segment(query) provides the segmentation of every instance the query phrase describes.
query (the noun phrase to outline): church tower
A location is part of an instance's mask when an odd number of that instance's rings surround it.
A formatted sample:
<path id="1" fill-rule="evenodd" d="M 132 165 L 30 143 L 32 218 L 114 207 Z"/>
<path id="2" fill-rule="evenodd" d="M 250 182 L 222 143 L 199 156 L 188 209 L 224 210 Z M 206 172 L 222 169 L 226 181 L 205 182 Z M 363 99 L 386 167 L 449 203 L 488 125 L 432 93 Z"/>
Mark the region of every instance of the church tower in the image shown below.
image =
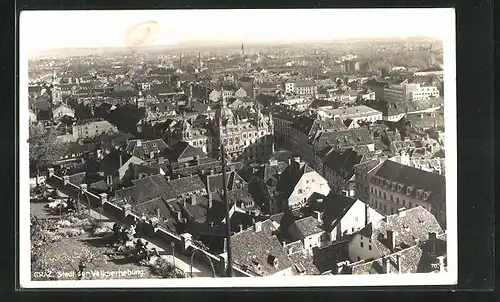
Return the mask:
<path id="1" fill-rule="evenodd" d="M 62 103 L 62 96 L 61 89 L 59 85 L 59 80 L 55 71 L 56 70 L 54 70 L 52 78 L 52 92 L 51 90 L 52 98 L 52 104 L 54 105 Z"/>

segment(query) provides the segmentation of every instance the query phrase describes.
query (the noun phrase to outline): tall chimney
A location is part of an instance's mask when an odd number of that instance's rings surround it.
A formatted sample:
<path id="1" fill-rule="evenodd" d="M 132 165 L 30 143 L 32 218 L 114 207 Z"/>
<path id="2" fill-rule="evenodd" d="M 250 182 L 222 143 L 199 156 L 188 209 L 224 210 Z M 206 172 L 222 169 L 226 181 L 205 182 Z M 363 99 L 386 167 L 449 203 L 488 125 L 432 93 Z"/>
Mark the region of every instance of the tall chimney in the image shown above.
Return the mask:
<path id="1" fill-rule="evenodd" d="M 209 209 L 212 208 L 212 204 L 213 202 L 211 194 L 209 192 L 208 197 L 208 207 Z"/>
<path id="2" fill-rule="evenodd" d="M 391 230 L 387 230 L 387 239 L 389 247 L 391 250 L 392 252 L 395 248 L 396 244 L 397 232 L 395 232 Z"/>
<path id="3" fill-rule="evenodd" d="M 391 272 L 390 265 L 391 265 L 389 257 L 386 257 L 382 259 L 384 271 L 385 274 L 389 274 Z"/>
<path id="4" fill-rule="evenodd" d="M 195 205 L 196 203 L 196 197 L 195 195 L 191 195 L 190 198 L 190 203 L 191 205 Z"/>
<path id="5" fill-rule="evenodd" d="M 401 274 L 402 273 L 401 258 L 401 257 L 398 253 L 396 256 L 396 261 L 398 272 L 399 273 Z"/>
<path id="6" fill-rule="evenodd" d="M 137 142 L 136 146 L 138 147 L 142 147 L 142 141 L 139 139 Z"/>
<path id="7" fill-rule="evenodd" d="M 316 215 L 317 221 L 320 223 L 322 223 L 322 213 L 319 211 L 314 211 L 314 212 Z"/>
<path id="8" fill-rule="evenodd" d="M 369 207 L 368 203 L 365 203 L 364 212 L 365 210 L 365 228 L 368 225 L 369 221 Z"/>
<path id="9" fill-rule="evenodd" d="M 242 232 L 243 230 L 243 225 L 241 224 L 238 225 L 239 228 L 239 232 Z"/>
<path id="10" fill-rule="evenodd" d="M 262 222 L 258 221 L 254 223 L 254 231 L 256 232 L 260 232 L 262 229 Z"/>
<path id="11" fill-rule="evenodd" d="M 119 158 L 119 167 L 121 168 L 123 165 L 123 157 L 121 152 L 120 151 Z"/>

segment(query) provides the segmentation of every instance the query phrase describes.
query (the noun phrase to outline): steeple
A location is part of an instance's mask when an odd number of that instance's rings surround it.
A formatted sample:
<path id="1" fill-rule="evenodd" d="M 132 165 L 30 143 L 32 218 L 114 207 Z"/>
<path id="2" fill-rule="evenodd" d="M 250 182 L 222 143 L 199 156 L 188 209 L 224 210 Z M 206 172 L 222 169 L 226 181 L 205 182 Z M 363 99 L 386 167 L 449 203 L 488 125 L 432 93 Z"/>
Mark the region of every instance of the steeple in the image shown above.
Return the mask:
<path id="1" fill-rule="evenodd" d="M 241 55 L 243 58 L 245 54 L 244 51 L 244 45 L 242 42 L 241 47 Z"/>

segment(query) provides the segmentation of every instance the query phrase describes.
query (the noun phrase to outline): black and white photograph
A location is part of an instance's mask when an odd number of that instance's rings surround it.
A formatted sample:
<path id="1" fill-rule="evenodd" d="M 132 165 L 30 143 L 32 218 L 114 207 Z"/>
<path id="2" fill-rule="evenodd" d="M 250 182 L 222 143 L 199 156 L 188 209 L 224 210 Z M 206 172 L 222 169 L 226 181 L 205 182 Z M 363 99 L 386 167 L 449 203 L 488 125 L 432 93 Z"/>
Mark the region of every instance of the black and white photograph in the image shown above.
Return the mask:
<path id="1" fill-rule="evenodd" d="M 284 9 L 98 10 L 22 11 L 19 20 L 19 112 L 19 159 L 20 283 L 22 288 L 79 287 L 156 287 L 160 288 L 199 287 L 252 287 L 450 285 L 458 283 L 455 45 L 455 12 L 452 8 L 402 9 Z"/>

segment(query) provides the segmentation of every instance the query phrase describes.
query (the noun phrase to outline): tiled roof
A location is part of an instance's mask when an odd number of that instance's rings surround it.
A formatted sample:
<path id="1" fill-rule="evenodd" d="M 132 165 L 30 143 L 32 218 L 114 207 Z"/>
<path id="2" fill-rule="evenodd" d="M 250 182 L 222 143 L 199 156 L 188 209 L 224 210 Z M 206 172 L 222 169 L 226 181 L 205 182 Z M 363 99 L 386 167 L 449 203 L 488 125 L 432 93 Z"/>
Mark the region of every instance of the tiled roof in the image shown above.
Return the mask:
<path id="1" fill-rule="evenodd" d="M 444 233 L 436 219 L 430 212 L 419 206 L 394 215 L 386 216 L 386 218 L 369 224 L 364 228 L 358 232 L 361 236 L 370 237 L 376 249 L 382 257 L 387 256 L 395 252 L 403 250 L 428 240 L 429 234 L 433 232 L 439 235 Z M 395 249 L 389 246 L 389 242 L 387 238 L 387 231 L 394 231 Z"/>
<path id="2" fill-rule="evenodd" d="M 231 171 L 226 174 L 227 186 L 228 191 L 242 189 L 247 186 L 247 184 L 236 171 Z M 210 192 L 222 192 L 223 188 L 223 177 L 222 172 L 218 174 L 208 175 L 206 177 L 206 186 Z"/>
<path id="3" fill-rule="evenodd" d="M 145 141 L 141 141 L 141 146 L 138 146 L 138 140 L 129 140 L 126 149 L 127 152 L 139 158 L 144 159 L 150 157 L 150 152 L 154 152 L 160 155 L 164 154 L 169 148 L 167 144 L 161 139 L 154 139 L 156 140 Z"/>
<path id="4" fill-rule="evenodd" d="M 317 218 L 310 216 L 303 218 L 295 221 L 294 224 L 296 225 L 302 236 L 304 238 L 311 235 L 317 234 L 322 232 L 324 231 L 320 228 L 320 224 L 317 219 Z"/>
<path id="5" fill-rule="evenodd" d="M 446 234 L 442 234 L 437 236 L 436 240 L 428 240 L 423 243 L 409 247 L 398 252 L 391 254 L 385 258 L 389 263 L 390 272 L 397 273 L 429 273 L 437 270 L 432 265 L 439 263 L 437 257 L 442 256 L 446 256 Z M 375 260 L 352 265 L 352 274 L 385 274 L 384 261 L 383 257 Z"/>
<path id="6" fill-rule="evenodd" d="M 205 187 L 199 176 L 193 176 L 180 178 L 168 181 L 163 175 L 154 175 L 133 181 L 132 180 L 133 186 L 128 188 L 116 191 L 115 195 L 120 198 L 130 197 L 135 204 L 151 200 L 160 197 L 167 201 L 191 194 L 201 193 L 205 192 Z"/>
<path id="7" fill-rule="evenodd" d="M 294 275 L 303 275 L 301 274 L 310 275 L 319 275 L 321 272 L 315 264 L 315 258 L 313 254 L 307 250 L 303 249 L 293 253 L 289 255 L 290 258 L 293 264 L 293 268 L 292 271 Z M 297 242 L 302 245 L 301 241 Z"/>
<path id="8" fill-rule="evenodd" d="M 378 159 L 373 159 L 368 161 L 357 164 L 353 167 L 355 170 L 364 171 L 362 172 L 367 173 L 370 171 L 382 162 L 381 160 L 377 158 Z"/>
<path id="9" fill-rule="evenodd" d="M 353 167 L 363 161 L 363 156 L 354 151 L 352 148 L 349 148 L 344 151 L 340 152 L 333 150 L 324 158 L 324 165 L 328 167 L 335 172 L 340 175 L 345 179 L 350 179 L 354 173 Z"/>
<path id="10" fill-rule="evenodd" d="M 417 195 L 419 189 L 423 190 L 420 197 L 423 201 L 426 192 L 428 195 L 426 201 L 435 204 L 445 204 L 445 177 L 435 173 L 429 172 L 394 162 L 395 161 L 386 160 L 374 175 L 384 180 L 381 184 L 378 179 L 372 178 L 371 183 L 385 187 L 388 181 L 388 189 L 393 190 L 399 190 L 405 194 L 410 195 L 415 198 Z M 393 189 L 392 183 L 397 184 Z M 399 184 L 401 184 L 402 188 L 398 188 Z"/>
<path id="11" fill-rule="evenodd" d="M 184 141 L 180 141 L 175 144 L 171 146 L 171 149 L 169 153 L 169 156 L 172 161 L 177 161 L 177 162 L 187 158 L 193 158 L 197 156 L 201 159 L 207 158 L 207 155 L 200 149 L 192 146 L 188 143 Z"/>
<path id="12" fill-rule="evenodd" d="M 266 182 L 271 178 L 276 178 L 276 180 L 278 179 L 277 175 L 281 174 L 287 167 L 289 163 L 283 162 L 278 162 L 277 164 L 273 164 L 267 163 L 259 168 L 259 169 L 256 173 L 256 175 L 263 179 L 265 183 Z"/>
<path id="13" fill-rule="evenodd" d="M 252 228 L 231 236 L 233 263 L 249 271 L 258 276 L 269 276 L 285 269 L 289 268 L 293 265 L 291 260 L 286 253 L 276 236 L 269 237 L 264 231 L 255 232 Z M 277 260 L 277 268 L 272 263 L 274 258 Z"/>
<path id="14" fill-rule="evenodd" d="M 338 131 L 334 131 L 324 132 L 319 135 L 315 140 L 315 144 L 316 150 L 320 150 L 328 146 L 337 147 L 337 148 L 346 147 L 352 147 L 360 145 L 365 145 L 372 144 L 373 140 L 372 136 L 369 131 L 365 128 L 357 128 L 353 129 Z"/>

